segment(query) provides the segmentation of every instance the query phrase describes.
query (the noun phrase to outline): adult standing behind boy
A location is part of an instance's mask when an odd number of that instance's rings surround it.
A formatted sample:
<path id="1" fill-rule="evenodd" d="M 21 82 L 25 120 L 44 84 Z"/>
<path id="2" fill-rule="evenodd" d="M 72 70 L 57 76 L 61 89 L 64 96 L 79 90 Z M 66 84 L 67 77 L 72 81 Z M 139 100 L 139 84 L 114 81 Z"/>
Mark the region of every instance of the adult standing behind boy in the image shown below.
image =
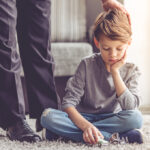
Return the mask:
<path id="1" fill-rule="evenodd" d="M 50 35 L 50 21 L 49 23 L 51 2 L 50 0 L 1 0 L 0 3 L 0 127 L 7 131 L 7 136 L 12 140 L 26 141 L 31 142 L 35 142 L 40 141 L 40 137 L 32 131 L 25 119 L 25 115 L 24 100 L 21 81 L 20 77 L 21 65 L 21 60 L 23 66 L 27 88 L 27 93 L 29 102 L 29 113 L 31 118 L 37 119 L 37 131 L 40 131 L 42 129 L 40 125 L 39 120 L 44 109 L 49 107 L 58 109 L 59 101 L 56 91 L 54 80 L 53 72 L 53 68 L 54 62 L 51 54 Z M 106 9 L 114 7 L 121 8 L 126 14 L 126 11 L 122 5 L 115 0 L 102 0 L 103 6 Z M 17 47 L 16 32 L 18 36 L 18 41 L 21 59 L 17 53 Z M 18 16 L 18 22 L 16 21 Z M 17 24 L 17 30 L 15 29 Z M 16 1 L 18 2 L 16 5 Z"/>

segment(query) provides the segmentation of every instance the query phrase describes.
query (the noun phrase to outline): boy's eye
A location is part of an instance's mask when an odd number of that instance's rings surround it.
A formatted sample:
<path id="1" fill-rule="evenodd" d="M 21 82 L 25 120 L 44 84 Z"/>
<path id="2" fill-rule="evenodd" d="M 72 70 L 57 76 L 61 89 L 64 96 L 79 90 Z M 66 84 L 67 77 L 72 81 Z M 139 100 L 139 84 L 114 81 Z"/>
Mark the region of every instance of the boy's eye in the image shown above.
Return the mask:
<path id="1" fill-rule="evenodd" d="M 122 48 L 117 48 L 118 51 L 122 51 L 124 49 Z"/>
<path id="2" fill-rule="evenodd" d="M 108 51 L 111 49 L 109 48 L 103 48 L 103 50 Z"/>

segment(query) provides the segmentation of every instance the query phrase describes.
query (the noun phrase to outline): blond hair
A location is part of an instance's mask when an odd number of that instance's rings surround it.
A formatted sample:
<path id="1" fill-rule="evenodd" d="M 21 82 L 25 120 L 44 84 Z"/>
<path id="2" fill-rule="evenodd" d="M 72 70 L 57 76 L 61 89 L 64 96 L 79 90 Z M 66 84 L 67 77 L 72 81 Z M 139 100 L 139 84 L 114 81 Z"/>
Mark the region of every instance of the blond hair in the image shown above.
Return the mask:
<path id="1" fill-rule="evenodd" d="M 111 9 L 106 12 L 104 12 L 100 13 L 96 19 L 95 23 L 94 24 L 94 35 L 99 42 L 99 40 L 101 35 L 103 34 L 112 40 L 118 40 L 123 42 L 127 42 L 130 38 L 131 39 L 132 32 L 131 30 L 131 26 L 129 22 L 128 18 L 126 14 L 120 10 L 116 9 Z"/>

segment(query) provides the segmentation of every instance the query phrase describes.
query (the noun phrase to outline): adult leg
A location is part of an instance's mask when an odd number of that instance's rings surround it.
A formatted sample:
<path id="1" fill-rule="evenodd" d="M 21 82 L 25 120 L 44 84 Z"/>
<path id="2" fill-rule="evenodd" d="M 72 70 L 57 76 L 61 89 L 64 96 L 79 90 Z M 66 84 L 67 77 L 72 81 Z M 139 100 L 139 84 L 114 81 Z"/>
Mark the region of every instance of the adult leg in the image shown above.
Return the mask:
<path id="1" fill-rule="evenodd" d="M 24 100 L 20 76 L 21 63 L 19 55 L 17 54 L 16 29 L 16 18 L 17 14 L 16 9 L 16 1 L 14 0 L 1 0 L 0 3 L 0 126 L 4 129 L 8 128 L 8 127 L 13 125 L 20 120 L 24 119 L 25 118 L 24 109 Z"/>
<path id="2" fill-rule="evenodd" d="M 12 140 L 26 141 L 35 142 L 40 140 L 40 137 L 34 134 L 34 133 L 26 122 L 25 120 L 24 105 L 24 100 L 21 82 L 20 77 L 21 64 L 20 59 L 17 53 L 16 29 L 16 19 L 17 15 L 16 6 L 16 0 L 1 0 L 0 3 L 0 84 L 0 117 L 0 125 L 3 129 L 7 129 L 7 136 Z"/>
<path id="3" fill-rule="evenodd" d="M 29 108 L 30 117 L 35 118 L 40 118 L 41 114 L 45 108 L 51 107 L 52 108 L 56 108 L 57 110 L 59 103 L 59 98 L 56 92 L 53 71 L 54 66 L 54 62 L 51 54 L 50 35 L 50 9 L 51 5 L 50 0 L 20 0 L 17 5 L 19 13 L 18 14 L 18 20 L 17 29 L 20 52 L 22 60 L 24 70 L 27 89 Z"/>

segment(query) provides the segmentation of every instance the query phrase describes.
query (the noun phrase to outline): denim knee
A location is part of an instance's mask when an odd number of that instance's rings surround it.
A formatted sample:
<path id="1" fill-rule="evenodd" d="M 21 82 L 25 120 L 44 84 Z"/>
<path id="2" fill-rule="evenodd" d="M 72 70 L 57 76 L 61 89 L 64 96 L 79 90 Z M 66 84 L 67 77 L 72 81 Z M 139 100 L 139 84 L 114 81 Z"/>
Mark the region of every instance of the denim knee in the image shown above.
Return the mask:
<path id="1" fill-rule="evenodd" d="M 53 114 L 53 109 L 49 108 L 47 109 L 45 109 L 41 116 L 41 125 L 45 128 L 47 128 L 48 124 L 51 124 L 52 126 L 54 118 L 53 116 L 54 112 Z"/>
<path id="2" fill-rule="evenodd" d="M 128 111 L 124 111 L 120 112 L 121 116 L 125 116 L 125 118 L 123 123 L 124 127 L 125 125 L 132 129 L 140 129 L 142 126 L 143 122 L 143 118 L 141 112 L 137 110 L 126 110 Z"/>
<path id="3" fill-rule="evenodd" d="M 49 109 L 44 109 L 46 110 L 42 113 L 41 118 L 41 125 L 45 128 L 52 130 L 55 128 L 56 129 L 57 127 L 58 129 L 61 123 L 62 125 L 62 119 L 66 117 L 68 118 L 68 114 L 60 110 L 55 109 L 51 108 L 47 108 Z"/>

